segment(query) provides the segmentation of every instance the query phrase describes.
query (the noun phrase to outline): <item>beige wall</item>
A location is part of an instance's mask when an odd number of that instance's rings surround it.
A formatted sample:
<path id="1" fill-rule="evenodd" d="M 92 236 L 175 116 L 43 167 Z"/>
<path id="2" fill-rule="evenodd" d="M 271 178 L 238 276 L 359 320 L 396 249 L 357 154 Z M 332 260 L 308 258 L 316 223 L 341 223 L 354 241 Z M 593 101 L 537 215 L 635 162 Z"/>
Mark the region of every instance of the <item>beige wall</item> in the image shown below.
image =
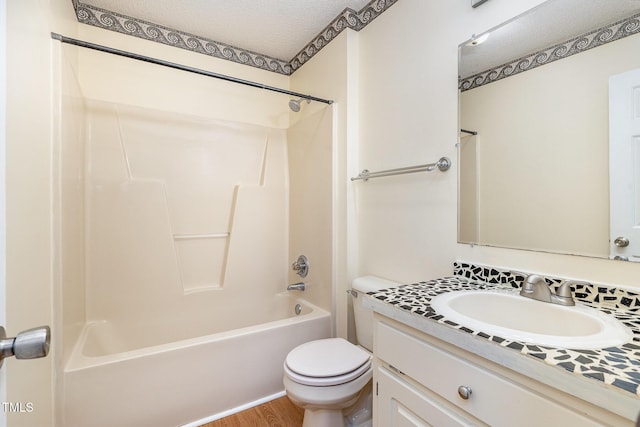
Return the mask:
<path id="1" fill-rule="evenodd" d="M 456 159 L 455 144 L 457 140 L 457 46 L 472 35 L 491 28 L 542 2 L 537 0 L 525 1 L 491 0 L 475 10 L 466 2 L 427 2 L 420 0 L 402 0 L 360 33 L 360 159 L 362 166 L 372 170 L 432 161 L 443 155 Z M 456 210 L 457 165 L 455 161 L 453 168 L 447 173 L 416 174 L 367 183 L 357 183 L 361 195 L 357 210 L 359 214 L 360 249 L 359 274 L 374 274 L 401 281 L 415 281 L 451 274 L 452 262 L 457 259 L 575 278 L 637 287 L 640 265 L 592 258 L 456 244 Z"/>
<path id="2" fill-rule="evenodd" d="M 79 63 L 77 72 L 84 96 L 92 99 L 165 111 L 174 111 L 182 114 L 248 123 L 277 128 L 288 128 L 289 122 L 288 96 L 212 78 L 73 46 L 65 46 L 65 49 L 78 51 Z M 274 73 L 225 61 L 104 30 L 82 25 L 79 38 L 88 41 L 222 74 L 288 89 L 288 77 Z"/>
<path id="3" fill-rule="evenodd" d="M 359 115 L 359 169 L 380 170 L 434 162 L 443 156 L 456 160 L 457 123 L 457 44 L 474 31 L 470 16 L 469 2 L 453 2 L 402 0 L 394 5 L 373 23 L 360 32 Z M 450 274 L 455 255 L 457 166 L 456 161 L 449 171 L 403 175 L 378 179 L 367 182 L 358 181 L 352 184 L 358 200 L 357 215 L 359 238 L 358 274 L 371 274 L 402 282 L 411 282 Z"/>
<path id="4" fill-rule="evenodd" d="M 640 67 L 640 57 L 628 53 L 640 50 L 640 36 L 635 35 L 469 91 L 461 93 L 461 128 L 478 130 L 480 207 L 479 214 L 479 239 L 463 241 L 504 247 L 521 248 L 603 257 L 609 256 L 609 167 L 608 163 L 609 115 L 608 82 L 610 76 Z"/>
<path id="5" fill-rule="evenodd" d="M 307 277 L 302 278 L 290 270 L 288 275 L 289 283 L 304 282 L 306 286 L 304 297 L 313 303 L 327 310 L 332 310 L 332 283 L 333 275 L 332 242 L 333 230 L 332 213 L 334 205 L 332 191 L 332 139 L 333 107 L 328 106 L 299 120 L 287 132 L 289 183 L 289 264 L 293 263 L 299 255 L 304 255 L 308 258 L 310 266 Z"/>
<path id="6" fill-rule="evenodd" d="M 321 245 L 326 251 L 330 245 L 332 254 L 331 267 L 332 298 L 336 316 L 335 320 L 336 334 L 343 337 L 348 337 L 349 316 L 346 308 L 350 302 L 346 293 L 356 272 L 353 260 L 357 258 L 356 228 L 354 222 L 355 201 L 351 186 L 347 184 L 349 176 L 357 171 L 357 150 L 358 127 L 357 119 L 358 109 L 357 99 L 358 59 L 358 33 L 347 29 L 291 76 L 291 89 L 303 93 L 311 94 L 327 99 L 333 100 L 333 130 L 331 160 L 333 171 L 332 177 L 322 177 L 318 179 L 331 181 L 333 196 L 331 235 L 316 233 L 307 245 Z M 292 115 L 292 123 L 303 118 L 305 114 L 312 114 L 323 107 L 314 102 L 301 111 L 303 115 Z"/>

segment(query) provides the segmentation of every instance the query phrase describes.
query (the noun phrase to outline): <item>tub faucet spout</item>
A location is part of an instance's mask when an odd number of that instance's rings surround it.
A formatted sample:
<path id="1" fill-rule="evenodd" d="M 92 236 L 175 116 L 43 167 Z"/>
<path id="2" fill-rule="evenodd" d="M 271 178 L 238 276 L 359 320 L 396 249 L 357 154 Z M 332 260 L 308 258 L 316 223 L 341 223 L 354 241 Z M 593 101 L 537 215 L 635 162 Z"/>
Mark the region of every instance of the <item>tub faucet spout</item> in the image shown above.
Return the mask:
<path id="1" fill-rule="evenodd" d="M 304 291 L 305 289 L 305 284 L 302 282 L 298 283 L 288 285 L 287 290 L 288 291 L 296 290 L 300 291 Z"/>

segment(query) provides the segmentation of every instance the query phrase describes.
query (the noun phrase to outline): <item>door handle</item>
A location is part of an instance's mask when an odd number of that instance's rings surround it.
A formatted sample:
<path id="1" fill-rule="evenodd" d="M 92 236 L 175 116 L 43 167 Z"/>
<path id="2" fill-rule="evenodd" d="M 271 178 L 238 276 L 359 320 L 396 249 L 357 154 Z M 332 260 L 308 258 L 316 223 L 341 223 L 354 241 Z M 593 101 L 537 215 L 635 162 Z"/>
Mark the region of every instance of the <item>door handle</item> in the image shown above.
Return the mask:
<path id="1" fill-rule="evenodd" d="M 14 356 L 18 359 L 30 359 L 46 357 L 49 351 L 50 343 L 50 327 L 44 326 L 23 331 L 16 336 L 7 338 L 5 328 L 0 325 L 0 368 L 4 359 L 8 357 Z"/>
<path id="2" fill-rule="evenodd" d="M 620 236 L 622 237 L 617 237 L 614 241 L 614 245 L 618 247 L 626 247 L 628 246 L 630 242 L 628 238 L 624 237 Z"/>

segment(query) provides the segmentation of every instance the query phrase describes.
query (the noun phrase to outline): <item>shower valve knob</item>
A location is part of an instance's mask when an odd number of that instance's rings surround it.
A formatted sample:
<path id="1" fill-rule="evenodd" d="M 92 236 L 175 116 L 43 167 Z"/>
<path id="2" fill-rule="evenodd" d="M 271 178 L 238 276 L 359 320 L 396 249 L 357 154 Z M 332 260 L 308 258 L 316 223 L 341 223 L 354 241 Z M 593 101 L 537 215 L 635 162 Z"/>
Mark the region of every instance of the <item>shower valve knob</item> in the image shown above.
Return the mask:
<path id="1" fill-rule="evenodd" d="M 306 277 L 308 273 L 309 266 L 307 258 L 303 255 L 300 255 L 296 261 L 292 265 L 292 269 L 301 277 Z"/>

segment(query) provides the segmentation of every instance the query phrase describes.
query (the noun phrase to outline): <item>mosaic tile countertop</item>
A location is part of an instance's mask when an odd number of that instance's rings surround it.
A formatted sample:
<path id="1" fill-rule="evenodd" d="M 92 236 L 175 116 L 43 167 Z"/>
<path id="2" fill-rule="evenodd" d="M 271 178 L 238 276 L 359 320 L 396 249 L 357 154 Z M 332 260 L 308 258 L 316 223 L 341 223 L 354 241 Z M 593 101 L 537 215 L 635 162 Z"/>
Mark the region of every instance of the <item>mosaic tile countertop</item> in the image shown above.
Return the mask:
<path id="1" fill-rule="evenodd" d="M 498 270 L 490 267 L 485 267 L 456 262 L 454 266 L 454 276 L 373 292 L 369 294 L 378 301 L 394 306 L 398 309 L 462 331 L 480 338 L 493 342 L 509 351 L 515 351 L 576 375 L 602 382 L 615 389 L 640 397 L 640 295 L 624 289 L 582 283 L 574 286 L 574 298 L 588 306 L 593 307 L 613 316 L 629 328 L 633 334 L 632 340 L 620 346 L 591 350 L 554 348 L 510 340 L 495 336 L 460 325 L 435 312 L 429 303 L 434 296 L 447 292 L 461 290 L 519 288 L 526 277 L 524 274 Z M 560 279 L 545 277 L 548 284 L 553 288 L 559 286 Z"/>

